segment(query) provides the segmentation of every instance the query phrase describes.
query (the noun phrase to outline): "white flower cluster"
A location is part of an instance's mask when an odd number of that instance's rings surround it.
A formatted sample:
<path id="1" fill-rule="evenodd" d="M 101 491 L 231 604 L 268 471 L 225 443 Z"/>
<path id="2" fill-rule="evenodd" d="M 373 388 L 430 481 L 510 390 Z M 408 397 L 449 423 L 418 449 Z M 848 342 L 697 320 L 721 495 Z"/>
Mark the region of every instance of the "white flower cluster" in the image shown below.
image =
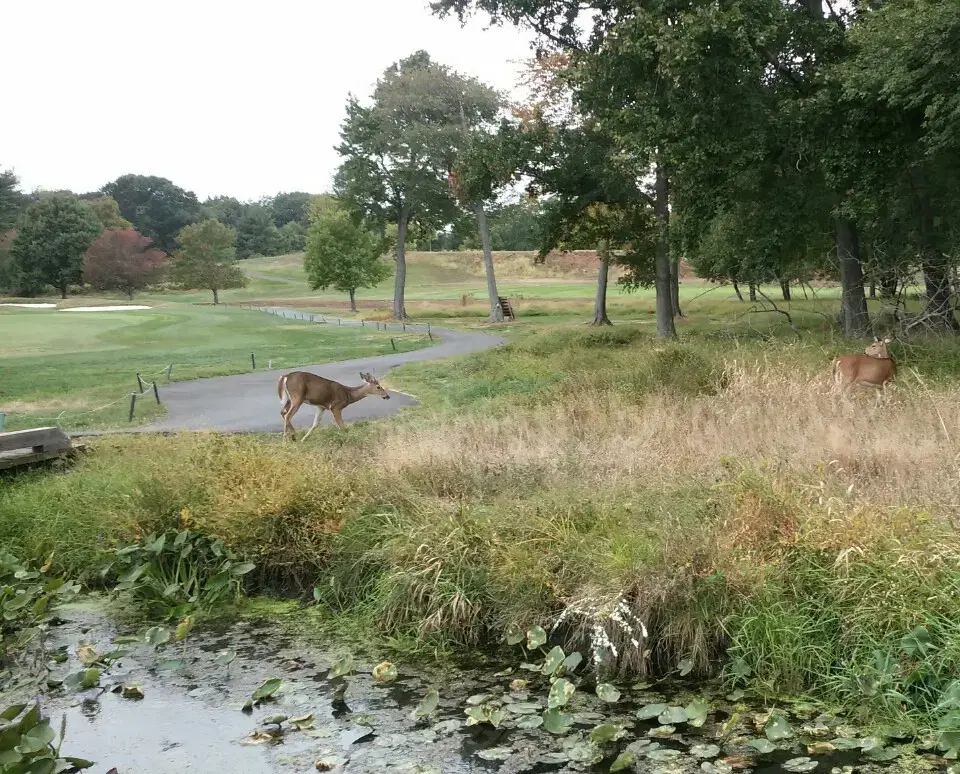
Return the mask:
<path id="1" fill-rule="evenodd" d="M 556 630 L 564 621 L 573 616 L 580 617 L 589 628 L 593 666 L 599 670 L 607 653 L 615 659 L 620 655 L 611 638 L 607 625 L 617 628 L 634 649 L 642 652 L 643 641 L 649 636 L 644 622 L 632 611 L 622 592 L 612 600 L 605 599 L 595 596 L 586 596 L 569 604 L 556 620 L 551 630 Z"/>

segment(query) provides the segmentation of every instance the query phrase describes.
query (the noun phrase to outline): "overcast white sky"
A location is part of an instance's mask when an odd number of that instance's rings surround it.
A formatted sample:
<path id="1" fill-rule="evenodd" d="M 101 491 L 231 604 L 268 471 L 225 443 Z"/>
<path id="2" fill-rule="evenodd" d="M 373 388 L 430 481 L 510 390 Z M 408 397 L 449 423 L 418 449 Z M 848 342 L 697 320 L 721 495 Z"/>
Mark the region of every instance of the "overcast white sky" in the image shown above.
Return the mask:
<path id="1" fill-rule="evenodd" d="M 529 36 L 512 28 L 485 29 L 479 18 L 463 29 L 455 19 L 438 20 L 427 11 L 427 0 L 258 0 L 249 4 L 228 0 L 0 0 L 4 32 L 0 55 L 3 108 L 0 123 L 0 169 L 13 167 L 25 190 L 69 188 L 77 192 L 94 190 L 124 173 L 163 175 L 202 198 L 223 193 L 247 200 L 288 190 L 327 191 L 339 159 L 334 150 L 348 92 L 368 96 L 379 74 L 391 63 L 423 47 L 437 60 L 504 90 L 514 87 L 518 59 L 530 56 Z"/>

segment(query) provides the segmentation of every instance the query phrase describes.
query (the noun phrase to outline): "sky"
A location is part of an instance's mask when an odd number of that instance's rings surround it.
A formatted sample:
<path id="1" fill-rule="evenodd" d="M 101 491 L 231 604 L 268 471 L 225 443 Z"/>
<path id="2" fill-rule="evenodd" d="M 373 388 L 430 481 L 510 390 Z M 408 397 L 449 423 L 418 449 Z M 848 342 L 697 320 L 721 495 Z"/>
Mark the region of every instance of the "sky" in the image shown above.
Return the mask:
<path id="1" fill-rule="evenodd" d="M 3 4 L 4 41 L 0 51 L 0 87 L 4 108 L 0 126 L 0 169 L 13 168 L 26 192 L 36 188 L 92 191 L 125 173 L 163 176 L 204 198 L 223 194 L 249 200 L 293 190 L 321 192 L 329 189 L 339 158 L 334 149 L 349 92 L 366 98 L 385 67 L 421 48 L 435 59 L 504 91 L 515 87 L 520 60 L 531 56 L 529 35 L 510 27 L 485 29 L 487 20 L 476 18 L 463 29 L 455 18 L 437 19 L 429 11 L 425 0 L 275 0 L 246 3 L 222 0 L 9 0 Z"/>

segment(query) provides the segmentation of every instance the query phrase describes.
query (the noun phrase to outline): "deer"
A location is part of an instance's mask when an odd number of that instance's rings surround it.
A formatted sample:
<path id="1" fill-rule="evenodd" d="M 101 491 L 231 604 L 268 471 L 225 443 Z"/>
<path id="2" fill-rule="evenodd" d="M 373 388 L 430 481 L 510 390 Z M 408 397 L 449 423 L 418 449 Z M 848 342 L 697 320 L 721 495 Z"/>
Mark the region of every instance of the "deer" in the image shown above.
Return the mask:
<path id="1" fill-rule="evenodd" d="M 895 339 L 891 334 L 884 338 L 874 337 L 874 342 L 865 349 L 863 354 L 838 356 L 834 361 L 833 368 L 834 385 L 844 392 L 857 384 L 873 387 L 885 393 L 887 384 L 894 379 L 896 372 L 896 364 L 887 347 Z"/>
<path id="2" fill-rule="evenodd" d="M 348 387 L 339 383 L 305 371 L 294 371 L 280 377 L 278 381 L 278 394 L 281 404 L 281 416 L 284 422 L 283 435 L 286 439 L 288 429 L 295 440 L 296 436 L 291 420 L 304 403 L 316 407 L 316 412 L 313 424 L 301 440 L 303 443 L 318 425 L 325 410 L 331 410 L 335 423 L 341 430 L 345 427 L 341 414 L 343 408 L 369 396 L 378 396 L 385 400 L 390 400 L 390 395 L 370 373 L 359 374 L 365 384 L 355 387 Z"/>

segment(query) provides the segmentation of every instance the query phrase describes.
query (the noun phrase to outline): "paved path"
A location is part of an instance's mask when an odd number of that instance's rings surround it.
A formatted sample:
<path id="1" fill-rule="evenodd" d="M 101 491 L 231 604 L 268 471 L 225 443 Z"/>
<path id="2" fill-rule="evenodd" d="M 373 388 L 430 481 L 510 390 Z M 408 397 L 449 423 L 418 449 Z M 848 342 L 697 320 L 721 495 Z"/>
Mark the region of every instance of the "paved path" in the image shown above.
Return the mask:
<path id="1" fill-rule="evenodd" d="M 443 340 L 440 344 L 414 351 L 324 364 L 178 382 L 162 387 L 161 396 L 167 410 L 167 416 L 155 423 L 137 428 L 134 432 L 158 432 L 208 430 L 231 432 L 281 432 L 280 404 L 277 394 L 277 379 L 284 373 L 294 370 L 306 370 L 348 385 L 360 385 L 359 372 L 368 370 L 381 379 L 392 368 L 402 364 L 434 360 L 476 352 L 502 344 L 503 338 L 485 334 L 430 327 L 431 332 Z M 402 407 L 416 404 L 415 398 L 392 391 L 390 401 L 369 397 L 343 410 L 344 422 L 383 417 L 396 412 Z M 314 409 L 304 405 L 293 420 L 294 427 L 307 428 L 313 423 Z M 291 318 L 305 313 L 296 310 L 274 307 L 267 311 Z M 407 324 L 406 331 L 427 333 L 427 326 Z M 322 425 L 332 424 L 332 415 L 326 411 Z M 390 323 L 389 330 L 401 330 L 400 324 Z M 360 326 L 359 322 L 343 321 L 343 325 Z"/>

